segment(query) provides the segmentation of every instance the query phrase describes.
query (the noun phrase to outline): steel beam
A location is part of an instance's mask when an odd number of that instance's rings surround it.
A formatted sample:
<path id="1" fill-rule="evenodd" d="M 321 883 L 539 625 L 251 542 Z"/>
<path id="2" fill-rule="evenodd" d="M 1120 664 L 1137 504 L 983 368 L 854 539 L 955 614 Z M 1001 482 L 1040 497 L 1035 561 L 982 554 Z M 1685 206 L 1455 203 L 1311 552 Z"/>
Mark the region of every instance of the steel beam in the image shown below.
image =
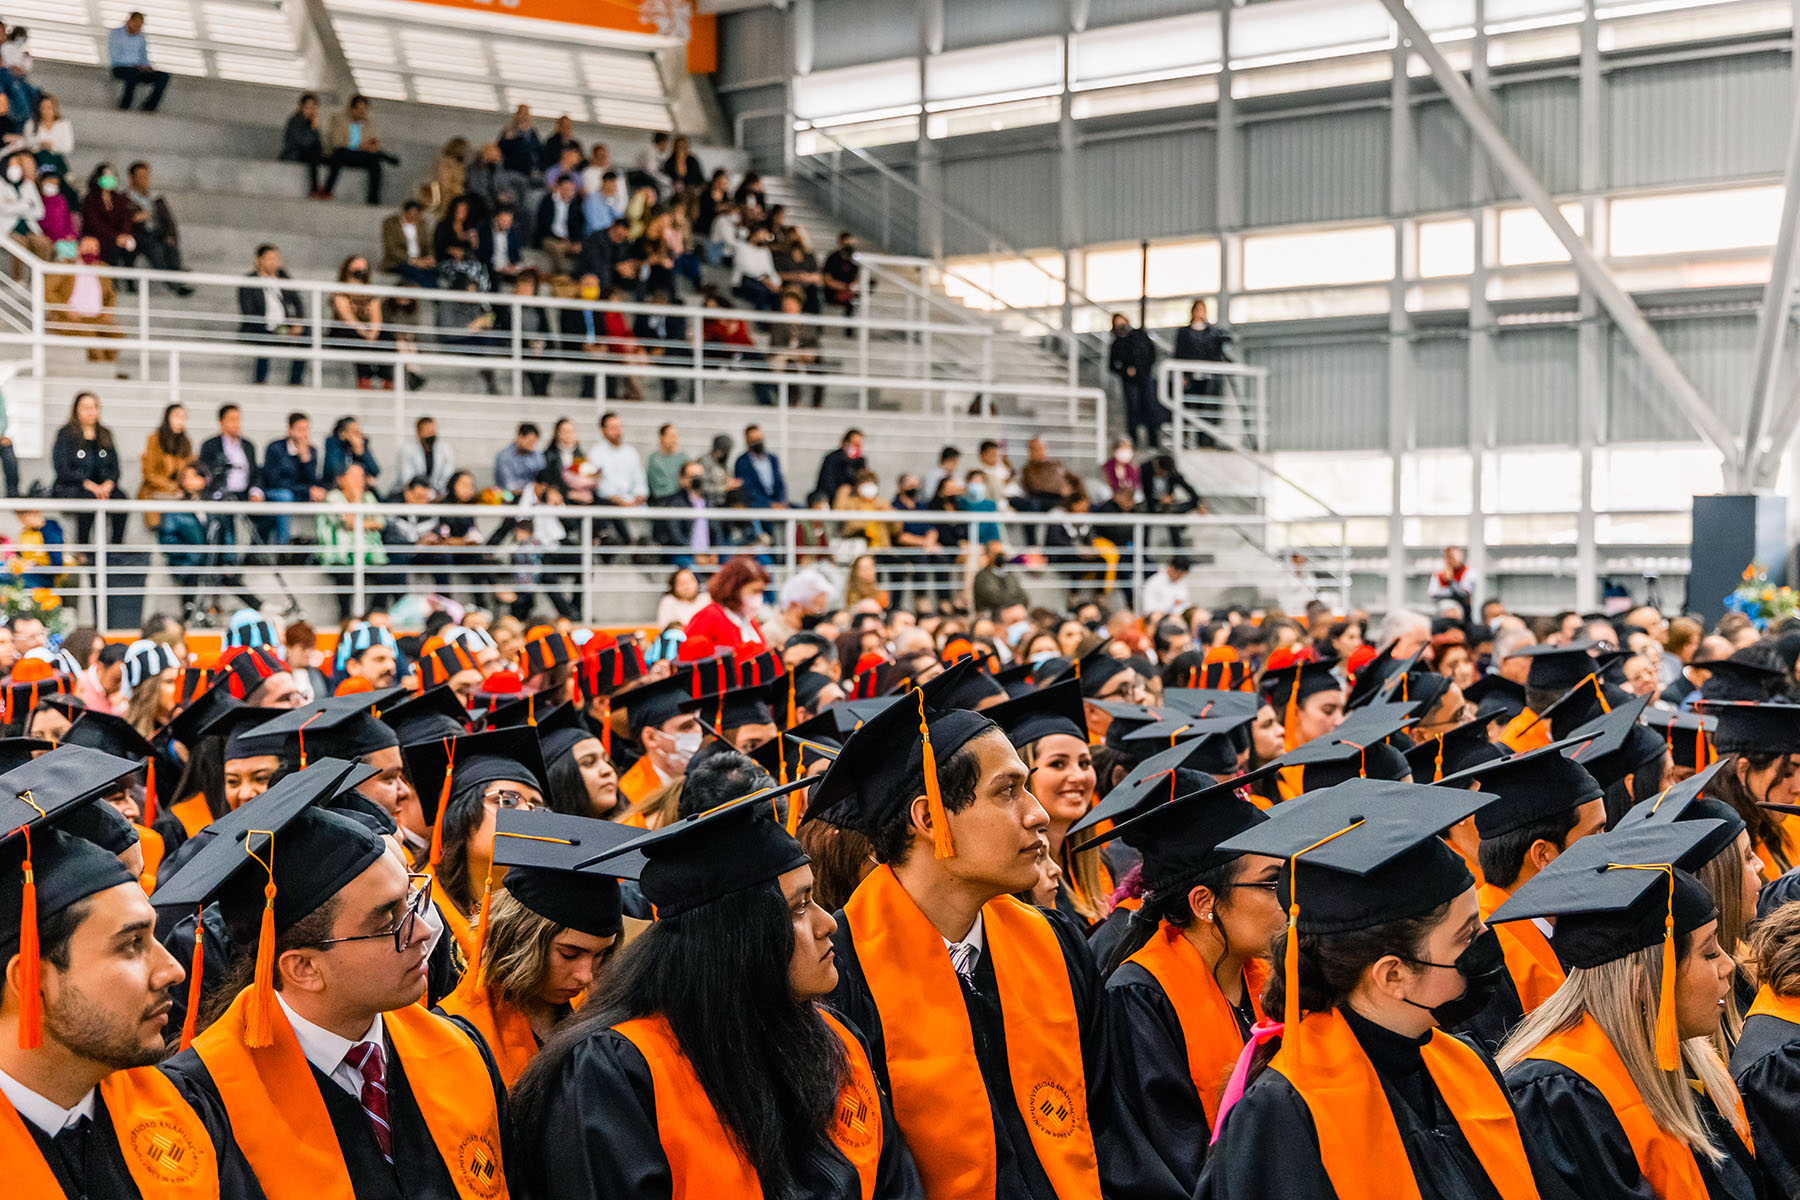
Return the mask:
<path id="1" fill-rule="evenodd" d="M 1771 269 L 1757 328 L 1752 391 L 1744 429 L 1744 447 L 1737 486 L 1750 488 L 1771 486 L 1779 469 L 1780 458 L 1800 422 L 1800 404 L 1791 396 L 1765 431 L 1764 422 L 1781 381 L 1780 366 L 1790 314 L 1797 232 L 1800 228 L 1800 108 L 1790 115 L 1790 136 L 1784 174 L 1784 197 Z"/>
<path id="2" fill-rule="evenodd" d="M 1540 216 L 1568 252 L 1575 270 L 1646 364 L 1680 414 L 1730 462 L 1736 461 L 1741 451 L 1735 435 L 1690 382 L 1628 294 L 1557 209 L 1551 195 L 1512 146 L 1492 116 L 1405 5 L 1404 0 L 1380 0 L 1398 26 L 1403 39 L 1427 62 L 1438 84 L 1507 181 Z"/>

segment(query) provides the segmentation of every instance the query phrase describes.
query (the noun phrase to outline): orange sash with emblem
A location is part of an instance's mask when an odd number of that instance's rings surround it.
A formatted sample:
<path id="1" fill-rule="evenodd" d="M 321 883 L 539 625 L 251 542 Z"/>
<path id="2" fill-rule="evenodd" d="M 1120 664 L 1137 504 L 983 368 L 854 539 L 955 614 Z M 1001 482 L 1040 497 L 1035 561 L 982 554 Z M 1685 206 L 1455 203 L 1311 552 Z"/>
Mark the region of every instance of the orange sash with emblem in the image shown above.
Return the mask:
<path id="1" fill-rule="evenodd" d="M 863 973 L 881 1017 L 895 1116 L 913 1151 L 929 1200 L 979 1200 L 996 1194 L 996 1122 L 978 1118 L 991 1108 L 978 1064 L 961 986 L 941 937 L 886 864 L 865 877 L 845 907 Z M 1056 1194 L 1064 1200 L 1099 1200 L 1100 1185 L 1087 1101 L 1078 1016 L 1059 939 L 1043 914 L 1009 897 L 999 897 L 983 907 L 985 950 L 993 964 L 1007 1032 L 1006 1049 L 1014 1102 L 1025 1121 L 1034 1152 Z"/>
<path id="2" fill-rule="evenodd" d="M 1197 948 L 1178 929 L 1164 922 L 1148 943 L 1125 961 L 1135 963 L 1151 974 L 1175 1010 L 1181 1028 L 1191 1078 L 1199 1094 L 1209 1127 L 1217 1124 L 1219 1098 L 1244 1045 L 1235 1013 Z M 1268 967 L 1258 959 L 1246 966 L 1245 985 L 1258 1020 L 1263 1018 L 1259 995 Z"/>
<path id="3" fill-rule="evenodd" d="M 636 804 L 663 785 L 663 781 L 651 763 L 647 754 L 635 763 L 619 780 L 619 790 L 629 803 Z"/>
<path id="4" fill-rule="evenodd" d="M 213 815 L 204 795 L 199 793 L 170 805 L 169 809 L 178 819 L 189 837 L 193 836 L 212 822 Z"/>
<path id="5" fill-rule="evenodd" d="M 496 1062 L 508 1091 L 540 1048 L 528 1018 L 516 1007 L 490 995 L 476 979 L 474 970 L 466 971 L 454 992 L 443 1000 L 440 1006 L 445 1013 L 466 1019 L 479 1032 Z"/>
<path id="6" fill-rule="evenodd" d="M 672 1200 L 716 1200 L 762 1196 L 763 1184 L 724 1127 L 692 1066 L 664 1017 L 628 1020 L 613 1027 L 641 1052 L 651 1072 L 658 1137 L 670 1168 Z M 856 1037 L 829 1013 L 820 1014 L 845 1044 L 850 1071 L 832 1127 L 832 1141 L 858 1172 L 861 1200 L 872 1200 L 882 1146 L 882 1124 L 878 1089 L 865 1050 Z"/>
<path id="7" fill-rule="evenodd" d="M 114 1128 L 127 1170 L 144 1200 L 219 1200 L 220 1188 L 217 1152 L 206 1128 L 169 1079 L 151 1066 L 114 1072 L 100 1084 L 100 1096 Z M 60 1200 L 65 1195 L 22 1118 L 5 1098 L 0 1096 L 0 1158 L 11 1181 L 7 1193 L 31 1200 Z"/>
<path id="8" fill-rule="evenodd" d="M 1270 1066 L 1290 1082 L 1309 1109 L 1318 1139 L 1321 1162 L 1338 1196 L 1420 1200 L 1421 1193 L 1380 1079 L 1340 1011 L 1307 1014 L 1296 1031 L 1290 1026 Z M 1421 1052 L 1430 1077 L 1501 1200 L 1535 1200 L 1538 1194 L 1517 1123 L 1506 1094 L 1476 1051 L 1443 1031 L 1435 1029 Z"/>
<path id="9" fill-rule="evenodd" d="M 1520 920 L 1496 926 L 1507 969 L 1515 985 L 1525 1015 L 1529 1015 L 1544 1003 L 1564 982 L 1566 974 L 1555 956 L 1549 940 L 1532 920 Z M 1488 884 L 1481 884 L 1477 893 L 1482 918 L 1486 921 L 1510 896 L 1510 891 Z"/>
<path id="10" fill-rule="evenodd" d="M 154 891 L 160 866 L 166 851 L 165 843 L 160 833 L 146 826 L 134 824 L 133 828 L 137 832 L 142 853 L 143 865 L 140 883 L 146 895 Z"/>
<path id="11" fill-rule="evenodd" d="M 238 1144 L 269 1200 L 354 1200 L 354 1190 L 317 1082 L 280 1005 L 272 1015 L 273 1045 L 257 1050 L 245 1046 L 245 1012 L 251 989 L 246 989 L 193 1046 L 210 1074 L 228 1114 Z M 383 1014 L 384 1032 L 403 1067 L 435 1146 L 462 1200 L 499 1200 L 508 1194 L 501 1158 L 498 1113 L 484 1060 L 467 1034 L 452 1023 L 415 1005 Z"/>
<path id="12" fill-rule="evenodd" d="M 1577 1025 L 1550 1035 L 1528 1053 L 1526 1058 L 1554 1062 L 1570 1069 L 1596 1088 L 1620 1123 L 1643 1176 L 1658 1197 L 1668 1200 L 1704 1197 L 1709 1193 L 1690 1146 L 1659 1128 L 1611 1042 L 1590 1016 L 1583 1015 Z"/>

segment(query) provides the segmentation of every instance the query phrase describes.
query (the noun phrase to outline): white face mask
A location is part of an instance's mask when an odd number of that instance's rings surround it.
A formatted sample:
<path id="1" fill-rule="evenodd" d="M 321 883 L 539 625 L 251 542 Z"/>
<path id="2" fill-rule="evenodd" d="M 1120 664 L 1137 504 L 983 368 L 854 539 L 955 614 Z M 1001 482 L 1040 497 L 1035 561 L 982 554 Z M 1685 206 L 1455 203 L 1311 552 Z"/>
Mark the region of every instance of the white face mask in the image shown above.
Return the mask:
<path id="1" fill-rule="evenodd" d="M 1115 451 L 1114 456 L 1115 461 L 1124 464 L 1129 464 L 1132 460 L 1134 456 L 1134 452 L 1128 448 Z"/>
<path id="2" fill-rule="evenodd" d="M 43 185 L 40 190 L 42 195 L 46 197 L 54 197 L 58 195 L 60 191 L 60 186 L 54 182 L 50 182 Z"/>
<path id="3" fill-rule="evenodd" d="M 13 183 L 19 183 L 23 178 L 23 171 L 21 166 L 14 164 L 6 167 L 6 178 Z"/>
<path id="4" fill-rule="evenodd" d="M 700 747 L 702 739 L 701 731 L 695 730 L 674 735 L 674 752 L 672 756 L 683 769 Z"/>
<path id="5" fill-rule="evenodd" d="M 967 486 L 967 494 L 971 500 L 977 502 L 984 501 L 987 497 L 987 485 L 980 481 L 972 481 Z"/>
<path id="6" fill-rule="evenodd" d="M 1006 632 L 1008 645 L 1017 645 L 1021 639 L 1033 629 L 1029 620 L 1015 622 L 1007 628 Z"/>
<path id="7" fill-rule="evenodd" d="M 879 493 L 878 485 L 873 483 L 866 483 L 859 486 L 858 491 L 859 495 L 866 499 L 873 499 L 877 497 Z"/>

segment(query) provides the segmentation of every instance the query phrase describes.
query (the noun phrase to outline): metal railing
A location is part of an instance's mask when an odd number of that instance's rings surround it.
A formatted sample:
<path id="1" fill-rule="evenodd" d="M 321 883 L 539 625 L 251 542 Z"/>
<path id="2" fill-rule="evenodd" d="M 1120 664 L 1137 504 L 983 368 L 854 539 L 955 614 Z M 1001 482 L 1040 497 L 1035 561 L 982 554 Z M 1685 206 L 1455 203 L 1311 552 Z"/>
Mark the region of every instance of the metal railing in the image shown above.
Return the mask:
<path id="1" fill-rule="evenodd" d="M 377 600 L 398 608 L 434 593 L 464 603 L 528 613 L 548 607 L 585 623 L 649 624 L 676 568 L 690 566 L 703 576 L 731 554 L 756 555 L 772 572 L 772 593 L 797 570 L 816 569 L 841 590 L 861 556 L 874 556 L 878 587 L 894 605 L 969 607 L 986 548 L 997 543 L 1033 602 L 1061 609 L 1077 597 L 1130 606 L 1145 578 L 1178 553 L 1190 558 L 1189 590 L 1198 606 L 1323 599 L 1341 608 L 1348 602 L 1348 579 L 1317 563 L 1286 571 L 1278 555 L 1230 559 L 1232 546 L 1266 542 L 1261 516 L 1070 512 L 795 509 L 535 504 L 378 504 L 371 493 L 363 502 L 167 501 L 37 498 L 0 500 L 0 509 L 43 531 L 41 517 L 66 523 L 63 542 L 0 547 L 12 572 L 0 572 L 0 584 L 46 588 L 105 627 L 135 623 L 139 611 L 176 611 L 203 622 L 241 606 L 264 607 L 275 596 L 291 615 L 334 616 L 323 607 L 335 599 L 339 615 L 361 613 Z M 361 538 L 350 535 L 356 521 L 379 522 Z M 145 515 L 158 518 L 154 543 L 142 525 Z M 451 536 L 415 540 L 420 529 Z"/>

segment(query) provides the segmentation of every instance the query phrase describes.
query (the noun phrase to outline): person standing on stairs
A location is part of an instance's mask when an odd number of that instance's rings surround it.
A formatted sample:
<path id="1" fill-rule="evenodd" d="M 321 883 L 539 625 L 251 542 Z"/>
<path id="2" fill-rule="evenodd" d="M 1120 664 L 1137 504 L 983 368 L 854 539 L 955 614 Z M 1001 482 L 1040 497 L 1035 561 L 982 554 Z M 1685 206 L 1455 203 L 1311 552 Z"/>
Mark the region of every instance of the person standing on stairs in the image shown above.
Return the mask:
<path id="1" fill-rule="evenodd" d="M 1119 378 L 1126 414 L 1126 429 L 1133 439 L 1146 446 L 1156 446 L 1162 426 L 1167 423 L 1167 413 L 1156 399 L 1154 367 L 1157 356 L 1156 346 L 1145 329 L 1133 328 L 1124 314 L 1114 313 L 1111 319 L 1112 341 L 1109 354 L 1109 370 Z"/>

